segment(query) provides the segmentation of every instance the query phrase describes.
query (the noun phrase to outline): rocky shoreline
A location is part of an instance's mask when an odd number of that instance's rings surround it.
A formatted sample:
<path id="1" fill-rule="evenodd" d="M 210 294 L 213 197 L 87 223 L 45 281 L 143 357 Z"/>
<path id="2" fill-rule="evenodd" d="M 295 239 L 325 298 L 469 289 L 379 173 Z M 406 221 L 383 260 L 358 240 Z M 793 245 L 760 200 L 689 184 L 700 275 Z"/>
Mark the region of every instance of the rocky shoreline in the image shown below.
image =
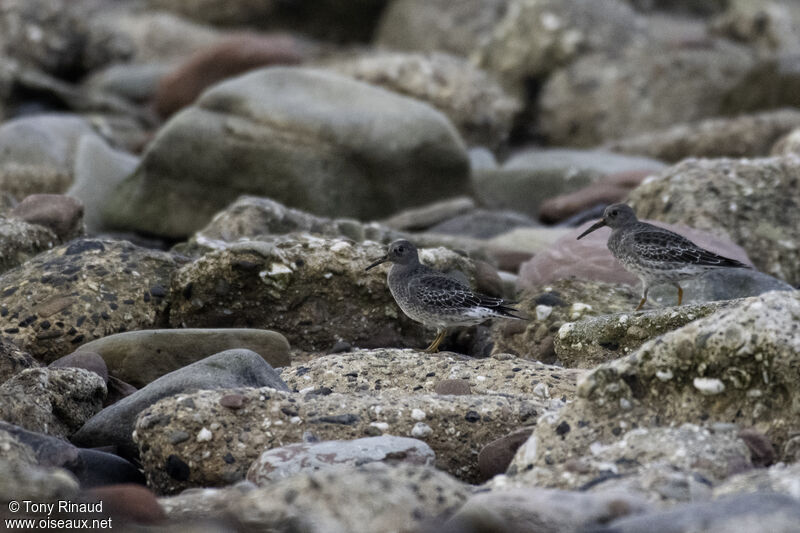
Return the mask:
<path id="1" fill-rule="evenodd" d="M 790 532 L 800 523 L 800 129 L 800 8 L 793 2 L 586 0 L 387 0 L 296 2 L 258 0 L 9 0 L 0 5 L 0 517 L 8 530 L 51 527 L 56 520 L 111 522 L 121 531 L 444 532 Z M 399 237 L 417 244 L 422 263 L 454 275 L 482 294 L 514 300 L 525 321 L 493 321 L 451 331 L 435 355 L 421 352 L 435 332 L 403 315 L 388 290 L 385 267 L 363 270 Z M 703 247 L 754 267 L 715 272 L 684 283 L 683 306 L 670 286 L 653 289 L 642 312 L 637 279 L 619 266 L 606 248 L 607 229 L 576 240 L 609 203 L 631 203 L 640 218 L 684 235 Z"/>

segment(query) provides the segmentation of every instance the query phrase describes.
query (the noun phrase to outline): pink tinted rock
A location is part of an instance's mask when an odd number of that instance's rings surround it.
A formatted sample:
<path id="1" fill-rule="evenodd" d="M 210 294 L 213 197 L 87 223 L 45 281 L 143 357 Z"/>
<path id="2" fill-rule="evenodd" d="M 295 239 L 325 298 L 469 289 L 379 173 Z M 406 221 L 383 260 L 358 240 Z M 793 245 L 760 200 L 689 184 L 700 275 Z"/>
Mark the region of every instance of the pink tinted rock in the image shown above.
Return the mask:
<path id="1" fill-rule="evenodd" d="M 606 245 L 611 229 L 602 228 L 577 241 L 577 237 L 596 221 L 588 221 L 557 241 L 547 250 L 538 254 L 521 266 L 517 286 L 522 289 L 572 277 L 582 279 L 625 284 L 636 286 L 639 282 L 637 277 L 627 271 L 611 254 Z M 702 247 L 719 254 L 752 265 L 744 249 L 727 239 L 713 235 L 708 232 L 677 224 L 671 224 L 650 220 L 643 221 L 665 228 L 680 234 Z"/>
<path id="2" fill-rule="evenodd" d="M 24 198 L 11 212 L 11 216 L 32 224 L 44 226 L 51 230 L 64 242 L 78 236 L 82 233 L 82 225 L 84 208 L 82 203 L 78 200 L 69 196 L 58 194 L 33 194 Z"/>
<path id="3" fill-rule="evenodd" d="M 223 80 L 257 68 L 273 65 L 288 65 L 300 63 L 307 53 L 306 46 L 303 42 L 288 35 L 243 33 L 233 34 L 206 48 L 201 49 L 160 81 L 154 100 L 155 108 L 162 117 L 168 117 L 182 108 L 190 104 L 208 87 Z"/>
<path id="4" fill-rule="evenodd" d="M 96 373 L 107 383 L 109 378 L 107 366 L 102 357 L 97 353 L 89 351 L 84 352 L 78 351 L 62 357 L 50 363 L 49 367 L 64 368 L 70 367 L 77 368 L 82 368 Z"/>
<path id="5" fill-rule="evenodd" d="M 556 196 L 547 200 L 540 205 L 539 216 L 541 221 L 548 223 L 557 223 L 598 204 L 610 204 L 624 200 L 630 191 L 637 186 L 648 176 L 653 174 L 653 170 L 642 170 L 638 171 L 627 171 L 607 175 L 596 182 L 573 192 Z"/>

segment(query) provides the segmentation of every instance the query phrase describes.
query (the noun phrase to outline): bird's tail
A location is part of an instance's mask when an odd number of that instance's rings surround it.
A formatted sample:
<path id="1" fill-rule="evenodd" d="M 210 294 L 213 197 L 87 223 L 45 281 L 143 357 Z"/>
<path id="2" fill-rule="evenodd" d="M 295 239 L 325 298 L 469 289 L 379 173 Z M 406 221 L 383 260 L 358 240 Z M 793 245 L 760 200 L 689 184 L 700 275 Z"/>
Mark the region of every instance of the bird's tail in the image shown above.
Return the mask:
<path id="1" fill-rule="evenodd" d="M 498 298 L 483 297 L 481 304 L 495 312 L 497 316 L 521 320 L 528 320 L 528 318 L 517 315 L 521 312 L 513 306 L 519 302 L 505 300 Z"/>

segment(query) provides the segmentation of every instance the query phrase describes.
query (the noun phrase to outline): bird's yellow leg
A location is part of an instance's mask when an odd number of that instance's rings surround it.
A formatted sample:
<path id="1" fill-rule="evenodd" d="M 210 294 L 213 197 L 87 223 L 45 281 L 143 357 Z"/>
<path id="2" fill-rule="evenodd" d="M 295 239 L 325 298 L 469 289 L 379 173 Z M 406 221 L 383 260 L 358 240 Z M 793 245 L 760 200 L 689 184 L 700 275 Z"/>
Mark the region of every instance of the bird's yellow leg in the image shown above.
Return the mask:
<path id="1" fill-rule="evenodd" d="M 436 337 L 433 341 L 424 351 L 427 353 L 434 353 L 438 351 L 438 347 L 441 343 L 445 337 L 446 329 L 439 329 Z"/>
<path id="2" fill-rule="evenodd" d="M 639 304 L 635 310 L 635 311 L 639 311 L 643 306 L 647 300 L 648 289 L 646 286 L 643 291 L 642 298 Z"/>

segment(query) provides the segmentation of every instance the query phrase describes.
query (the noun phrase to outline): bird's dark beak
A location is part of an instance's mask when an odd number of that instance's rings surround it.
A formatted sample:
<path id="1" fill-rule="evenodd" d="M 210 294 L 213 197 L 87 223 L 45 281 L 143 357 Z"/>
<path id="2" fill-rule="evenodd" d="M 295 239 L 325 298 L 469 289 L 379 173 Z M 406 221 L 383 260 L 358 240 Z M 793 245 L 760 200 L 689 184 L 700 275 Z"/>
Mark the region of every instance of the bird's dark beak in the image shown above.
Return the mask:
<path id="1" fill-rule="evenodd" d="M 584 232 L 579 236 L 578 236 L 576 240 L 579 240 L 590 233 L 591 233 L 596 230 L 607 225 L 605 221 L 601 219 L 601 220 L 596 223 L 590 227 Z"/>
<path id="2" fill-rule="evenodd" d="M 366 266 L 365 271 L 367 271 L 389 260 L 388 254 L 377 259 L 367 267 Z"/>

